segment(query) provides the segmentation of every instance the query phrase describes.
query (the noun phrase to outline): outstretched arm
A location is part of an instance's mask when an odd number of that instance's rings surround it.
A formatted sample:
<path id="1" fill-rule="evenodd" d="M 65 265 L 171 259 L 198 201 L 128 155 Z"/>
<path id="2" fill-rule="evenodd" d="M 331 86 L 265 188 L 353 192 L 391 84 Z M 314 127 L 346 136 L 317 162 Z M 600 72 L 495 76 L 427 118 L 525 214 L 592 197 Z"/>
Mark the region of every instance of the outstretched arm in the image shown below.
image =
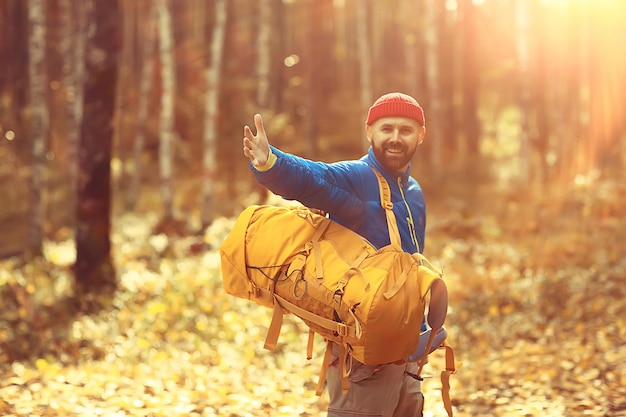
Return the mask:
<path id="1" fill-rule="evenodd" d="M 249 126 L 244 126 L 243 153 L 249 160 L 257 181 L 275 194 L 289 200 L 296 200 L 305 205 L 332 213 L 347 212 L 359 219 L 363 208 L 363 200 L 361 196 L 363 189 L 361 171 L 365 171 L 375 179 L 373 171 L 363 162 L 354 161 L 340 164 L 330 164 L 312 161 L 295 155 L 284 152 L 274 147 L 270 146 L 261 115 L 254 114 L 255 135 Z M 378 197 L 378 189 L 376 186 L 376 203 L 380 204 Z M 360 168 L 352 167 L 354 165 L 362 166 Z"/>
<path id="2" fill-rule="evenodd" d="M 250 127 L 246 125 L 244 128 L 243 149 L 244 155 L 249 158 L 255 168 L 262 168 L 267 164 L 270 152 L 269 142 L 264 127 L 262 118 L 260 114 L 254 114 L 254 122 L 257 134 L 255 136 Z"/>

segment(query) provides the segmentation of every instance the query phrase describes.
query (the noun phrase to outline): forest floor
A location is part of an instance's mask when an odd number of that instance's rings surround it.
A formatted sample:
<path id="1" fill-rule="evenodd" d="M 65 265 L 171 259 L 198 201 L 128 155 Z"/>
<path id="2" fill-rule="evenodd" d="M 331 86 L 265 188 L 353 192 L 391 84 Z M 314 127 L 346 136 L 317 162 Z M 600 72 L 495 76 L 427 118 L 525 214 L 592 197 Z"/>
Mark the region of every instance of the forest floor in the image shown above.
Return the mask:
<path id="1" fill-rule="evenodd" d="M 270 317 L 270 310 L 226 295 L 221 284 L 218 248 L 235 219 L 218 218 L 203 236 L 175 237 L 152 233 L 157 216 L 126 213 L 115 217 L 113 238 L 119 290 L 98 314 L 72 315 L 63 308 L 63 299 L 73 291 L 70 267 L 75 255 L 71 240 L 47 243 L 44 259 L 23 263 L 15 257 L 0 262 L 0 416 L 324 416 L 328 396 L 316 397 L 314 391 L 323 354 L 323 342 L 317 339 L 314 358 L 306 361 L 306 327 L 294 317 L 287 316 L 276 353 L 263 350 L 263 341 Z M 450 308 L 447 325 L 459 368 L 450 380 L 455 416 L 625 416 L 626 410 L 626 187 L 615 184 L 603 184 L 592 189 L 574 190 L 558 200 L 516 194 L 487 200 L 484 193 L 463 199 L 438 197 L 430 208 L 427 255 L 435 264 L 444 267 L 450 294 Z M 443 367 L 443 354 L 435 352 L 425 371 L 426 416 L 444 416 L 438 374 Z"/>

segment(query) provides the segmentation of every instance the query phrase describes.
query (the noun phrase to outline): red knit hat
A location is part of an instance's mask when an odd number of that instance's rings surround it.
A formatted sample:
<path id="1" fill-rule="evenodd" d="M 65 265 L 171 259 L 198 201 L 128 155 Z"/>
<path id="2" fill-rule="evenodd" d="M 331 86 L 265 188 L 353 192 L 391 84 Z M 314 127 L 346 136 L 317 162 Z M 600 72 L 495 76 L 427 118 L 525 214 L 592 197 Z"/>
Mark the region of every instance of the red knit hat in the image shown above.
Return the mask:
<path id="1" fill-rule="evenodd" d="M 377 99 L 369 110 L 366 124 L 370 125 L 382 117 L 406 117 L 416 120 L 422 126 L 426 125 L 423 110 L 415 99 L 408 95 L 397 92 L 386 94 Z"/>

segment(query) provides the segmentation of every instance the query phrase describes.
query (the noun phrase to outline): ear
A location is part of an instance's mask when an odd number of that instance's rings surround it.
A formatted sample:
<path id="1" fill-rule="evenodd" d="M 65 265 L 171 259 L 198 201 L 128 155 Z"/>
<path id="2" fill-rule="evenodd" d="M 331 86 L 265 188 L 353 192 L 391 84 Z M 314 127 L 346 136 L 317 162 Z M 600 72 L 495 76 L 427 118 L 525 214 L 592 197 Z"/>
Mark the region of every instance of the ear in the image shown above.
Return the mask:
<path id="1" fill-rule="evenodd" d="M 420 132 L 418 136 L 418 145 L 422 143 L 424 139 L 426 130 L 425 126 L 422 126 Z"/>
<path id="2" fill-rule="evenodd" d="M 372 136 L 371 128 L 366 122 L 365 126 L 366 134 L 368 142 L 372 143 L 371 142 Z"/>

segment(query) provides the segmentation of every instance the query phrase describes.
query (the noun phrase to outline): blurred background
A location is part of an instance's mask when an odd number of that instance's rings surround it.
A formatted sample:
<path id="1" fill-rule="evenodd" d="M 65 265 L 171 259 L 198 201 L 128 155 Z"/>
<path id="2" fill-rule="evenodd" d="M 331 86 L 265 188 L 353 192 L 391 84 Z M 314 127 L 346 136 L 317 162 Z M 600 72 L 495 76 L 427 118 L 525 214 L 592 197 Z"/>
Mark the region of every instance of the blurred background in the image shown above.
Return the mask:
<path id="1" fill-rule="evenodd" d="M 625 105 L 626 77 L 626 1 L 613 0 L 0 0 L 0 415 L 324 416 L 328 397 L 314 397 L 320 360 L 303 363 L 307 330 L 301 322 L 288 316 L 278 352 L 261 349 L 270 311 L 223 293 L 218 247 L 245 205 L 279 201 L 256 184 L 242 152 L 243 125 L 252 125 L 254 113 L 262 113 L 271 142 L 285 151 L 326 162 L 359 157 L 366 151 L 364 124 L 368 107 L 383 93 L 400 91 L 413 95 L 425 109 L 427 134 L 414 159 L 412 173 L 423 186 L 428 208 L 426 255 L 444 270 L 451 297 L 447 327 L 461 367 L 452 380 L 453 405 L 459 416 L 619 416 L 626 411 L 626 260 Z M 442 414 L 438 378 L 424 381 L 428 417 Z M 430 376 L 442 368 L 435 358 Z M 113 282 L 113 293 L 101 290 Z"/>
<path id="2" fill-rule="evenodd" d="M 264 196 L 254 184 L 241 151 L 242 128 L 257 111 L 264 115 L 272 143 L 287 151 L 326 161 L 359 157 L 365 150 L 364 121 L 368 107 L 380 94 L 401 90 L 416 97 L 426 111 L 427 137 L 414 162 L 413 174 L 427 190 L 449 192 L 453 182 L 473 191 L 487 185 L 497 191 L 557 185 L 559 193 L 602 180 L 621 181 L 626 157 L 623 107 L 626 78 L 626 60 L 622 53 L 626 4 L 618 0 L 449 0 L 445 1 L 295 0 L 166 1 L 124 0 L 113 17 L 120 36 L 110 42 L 118 72 L 115 85 L 111 162 L 115 210 L 146 210 L 207 224 L 217 215 L 232 216 L 246 204 Z M 0 80 L 0 197 L 1 253 L 17 253 L 26 237 L 35 166 L 45 236 L 49 238 L 73 224 L 71 205 L 75 198 L 77 156 L 83 109 L 83 84 L 96 74 L 85 73 L 84 58 L 99 52 L 85 47 L 91 19 L 111 19 L 95 15 L 79 2 L 55 0 L 41 2 L 37 13 L 32 13 L 37 1 L 1 0 L 0 56 L 3 63 Z"/>

